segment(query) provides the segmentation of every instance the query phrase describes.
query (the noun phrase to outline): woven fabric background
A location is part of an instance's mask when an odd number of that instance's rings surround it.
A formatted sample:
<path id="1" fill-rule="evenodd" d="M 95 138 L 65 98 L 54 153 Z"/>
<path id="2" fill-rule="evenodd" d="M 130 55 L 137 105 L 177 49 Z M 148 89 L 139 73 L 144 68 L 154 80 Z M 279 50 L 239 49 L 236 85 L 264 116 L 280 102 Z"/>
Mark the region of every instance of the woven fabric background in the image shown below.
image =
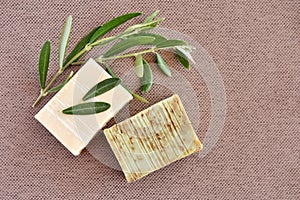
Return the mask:
<path id="1" fill-rule="evenodd" d="M 72 1 L 60 0 L 1 0 L 0 5 L 0 112 L 0 199 L 300 199 L 300 0 L 227 0 L 151 0 L 110 0 L 106 1 L 94 0 L 76 0 Z M 157 9 L 161 11 L 160 15 L 167 19 L 161 26 L 187 34 L 196 40 L 211 54 L 219 69 L 225 84 L 227 99 L 227 114 L 225 126 L 218 142 L 211 153 L 202 160 L 194 156 L 181 160 L 134 183 L 128 184 L 121 172 L 111 169 L 98 161 L 85 150 L 80 156 L 74 157 L 41 125 L 33 117 L 49 98 L 45 99 L 36 109 L 30 108 L 39 91 L 37 71 L 38 56 L 42 43 L 49 38 L 52 42 L 52 54 L 57 56 L 57 45 L 62 24 L 66 17 L 71 14 L 74 20 L 73 31 L 70 42 L 71 48 L 90 29 L 114 17 L 127 12 L 140 11 L 148 14 Z M 194 87 L 200 91 L 205 91 L 204 85 L 194 82 Z M 53 55 L 50 66 L 57 66 L 57 57 Z M 208 113 L 203 118 L 205 124 L 209 117 Z M 54 67 L 50 69 L 49 76 L 55 72 Z"/>

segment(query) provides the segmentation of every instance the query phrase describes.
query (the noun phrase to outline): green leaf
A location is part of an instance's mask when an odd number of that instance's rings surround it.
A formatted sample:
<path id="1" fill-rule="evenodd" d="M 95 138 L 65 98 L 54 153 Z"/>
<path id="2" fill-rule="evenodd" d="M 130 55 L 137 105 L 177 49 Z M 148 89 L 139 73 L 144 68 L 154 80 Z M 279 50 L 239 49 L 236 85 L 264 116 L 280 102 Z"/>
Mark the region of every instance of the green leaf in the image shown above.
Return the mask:
<path id="1" fill-rule="evenodd" d="M 155 45 L 156 45 L 163 42 L 167 40 L 168 39 L 160 35 L 151 33 L 140 33 L 143 34 L 146 36 L 154 37 L 155 39 L 156 40 L 152 43 Z"/>
<path id="2" fill-rule="evenodd" d="M 49 90 L 48 89 L 48 93 L 51 93 L 59 91 L 62 87 L 63 89 L 63 86 L 65 86 L 67 82 L 71 79 L 74 73 L 72 70 L 71 73 L 69 75 L 65 80 L 65 81 L 54 87 Z"/>
<path id="3" fill-rule="evenodd" d="M 135 75 L 136 73 L 137 77 L 142 78 L 143 76 L 143 67 L 144 69 L 143 64 L 143 62 L 142 55 L 140 54 L 135 57 L 134 67 Z"/>
<path id="4" fill-rule="evenodd" d="M 169 77 L 171 77 L 171 72 L 168 66 L 164 60 L 161 56 L 161 55 L 157 53 L 156 55 L 157 57 L 157 63 L 159 68 L 163 73 Z"/>
<path id="5" fill-rule="evenodd" d="M 149 65 L 146 60 L 143 59 L 144 71 L 144 73 L 142 79 L 142 85 L 141 87 L 142 93 L 146 93 L 146 92 L 150 91 L 151 88 L 153 83 L 153 76 L 152 71 Z"/>
<path id="6" fill-rule="evenodd" d="M 150 102 L 146 99 L 133 92 L 126 87 L 122 82 L 121 84 L 125 90 L 127 90 L 133 97 L 134 98 L 144 103 L 148 103 Z M 117 78 L 116 74 L 114 73 L 107 63 L 104 63 L 105 66 L 109 74 L 113 77 Z"/>
<path id="7" fill-rule="evenodd" d="M 165 40 L 167 41 L 163 41 L 157 44 L 156 47 L 159 48 L 170 48 L 174 47 L 187 45 L 186 42 L 185 42 L 181 40 Z"/>
<path id="8" fill-rule="evenodd" d="M 140 15 L 142 13 L 128 13 L 130 14 L 126 14 L 113 19 L 106 23 L 97 30 L 90 39 L 89 43 L 90 42 L 91 43 L 95 42 L 99 38 L 105 34 L 129 20 Z"/>
<path id="9" fill-rule="evenodd" d="M 85 101 L 91 98 L 95 97 L 108 91 L 120 84 L 120 82 L 121 82 L 119 78 L 110 78 L 102 81 L 97 84 L 87 92 L 83 99 Z"/>
<path id="10" fill-rule="evenodd" d="M 73 106 L 63 110 L 62 112 L 65 114 L 72 115 L 87 115 L 94 114 L 106 111 L 107 110 L 110 108 L 110 104 L 109 104 L 105 102 L 87 102 L 89 103 L 84 103 Z"/>
<path id="11" fill-rule="evenodd" d="M 60 69 L 63 68 L 64 59 L 66 51 L 67 45 L 68 47 L 68 42 L 70 35 L 72 24 L 72 16 L 69 16 L 66 20 L 63 28 L 62 31 L 60 38 L 59 47 L 59 65 Z"/>
<path id="12" fill-rule="evenodd" d="M 166 38 L 160 35 L 151 33 L 139 33 L 132 35 L 127 38 L 142 36 L 154 37 L 156 39 L 151 43 L 154 45 L 156 45 L 162 42 L 167 40 Z"/>
<path id="13" fill-rule="evenodd" d="M 144 30 L 144 31 L 147 30 L 154 28 L 158 25 L 158 23 L 164 20 L 164 18 L 159 18 L 155 20 L 150 22 L 138 24 L 131 26 L 124 31 L 124 35 L 125 33 L 129 33 L 131 32 L 139 29 L 139 31 Z"/>
<path id="14" fill-rule="evenodd" d="M 39 61 L 39 69 L 40 85 L 41 89 L 43 89 L 45 88 L 45 84 L 47 76 L 48 69 L 49 65 L 50 51 L 50 40 L 46 41 L 42 47 L 40 54 Z"/>
<path id="15" fill-rule="evenodd" d="M 190 53 L 191 50 L 188 50 L 181 47 L 177 47 L 176 49 L 182 54 L 180 55 L 183 55 L 189 60 L 193 63 L 195 64 L 195 62 L 193 58 Z"/>
<path id="16" fill-rule="evenodd" d="M 144 22 L 145 23 L 151 22 L 158 14 L 159 12 L 159 10 L 158 10 L 154 12 L 145 19 Z"/>
<path id="17" fill-rule="evenodd" d="M 178 60 L 183 66 L 185 69 L 190 70 L 190 64 L 188 59 L 182 52 L 177 49 L 175 51 L 175 55 Z"/>
<path id="18" fill-rule="evenodd" d="M 142 97 L 135 93 L 131 93 L 131 94 L 133 97 L 134 98 L 140 101 L 141 102 L 145 103 L 149 103 L 149 101 L 143 97 Z"/>
<path id="19" fill-rule="evenodd" d="M 100 28 L 101 26 L 95 28 L 94 29 L 82 38 L 77 44 L 73 50 L 67 57 L 64 63 L 64 65 L 68 63 L 73 57 L 83 49 L 84 49 L 87 44 L 88 44 L 90 39 L 92 36 L 96 31 L 96 30 Z M 75 60 L 73 61 L 75 62 L 82 57 L 82 55 Z"/>
<path id="20" fill-rule="evenodd" d="M 155 38 L 147 36 L 140 36 L 136 37 L 130 38 L 125 39 L 114 45 L 103 55 L 103 58 L 108 57 L 110 57 L 118 54 L 132 47 L 140 45 L 151 45 Z"/>

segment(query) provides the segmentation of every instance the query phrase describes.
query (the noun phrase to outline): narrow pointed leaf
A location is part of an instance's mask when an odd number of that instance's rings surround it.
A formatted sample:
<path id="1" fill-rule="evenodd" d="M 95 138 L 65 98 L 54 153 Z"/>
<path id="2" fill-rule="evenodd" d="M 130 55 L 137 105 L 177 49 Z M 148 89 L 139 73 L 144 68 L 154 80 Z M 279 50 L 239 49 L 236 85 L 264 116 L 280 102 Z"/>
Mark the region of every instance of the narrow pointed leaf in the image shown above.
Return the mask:
<path id="1" fill-rule="evenodd" d="M 159 18 L 153 21 L 149 22 L 146 23 L 146 22 L 139 24 L 138 24 L 131 26 L 124 31 L 124 33 L 129 33 L 131 32 L 139 29 L 139 31 L 144 30 L 144 31 L 147 30 L 157 27 L 158 23 L 164 20 L 164 18 Z"/>
<path id="2" fill-rule="evenodd" d="M 155 38 L 147 36 L 137 36 L 139 37 L 129 38 L 125 39 L 114 45 L 103 55 L 103 58 L 108 57 L 110 57 L 116 55 L 125 51 L 126 50 L 135 46 L 142 45 L 151 45 Z"/>
<path id="3" fill-rule="evenodd" d="M 100 28 L 101 26 L 95 28 L 94 29 L 82 38 L 77 44 L 70 54 L 69 54 L 65 60 L 64 65 L 68 63 L 73 57 L 83 49 L 85 48 L 85 47 L 89 42 L 89 41 L 92 36 L 96 31 L 96 30 Z M 82 55 L 75 60 L 73 61 L 75 62 L 82 57 Z"/>
<path id="4" fill-rule="evenodd" d="M 175 51 L 175 55 L 178 60 L 183 66 L 185 69 L 190 70 L 190 64 L 187 57 L 180 51 L 177 49 Z"/>
<path id="5" fill-rule="evenodd" d="M 156 47 L 159 48 L 170 48 L 174 47 L 187 45 L 186 42 L 185 42 L 181 40 L 165 40 L 167 41 L 163 41 L 157 44 Z"/>
<path id="6" fill-rule="evenodd" d="M 190 53 L 191 49 L 190 51 L 185 49 L 181 47 L 177 47 L 176 50 L 177 48 L 177 53 L 180 53 L 178 54 L 183 55 L 189 60 L 193 63 L 195 64 L 195 62 L 193 58 Z"/>
<path id="7" fill-rule="evenodd" d="M 54 87 L 49 90 L 48 89 L 48 93 L 51 93 L 59 91 L 59 90 L 65 86 L 67 82 L 71 79 L 74 73 L 72 70 L 71 72 L 67 78 L 64 80 L 66 81 L 64 81 L 58 85 Z"/>
<path id="8" fill-rule="evenodd" d="M 84 103 L 73 106 L 66 109 L 62 111 L 64 114 L 73 115 L 87 115 L 94 114 L 106 111 L 107 110 L 110 108 L 110 104 L 105 102 L 87 102 L 89 103 Z"/>
<path id="9" fill-rule="evenodd" d="M 156 55 L 157 57 L 157 63 L 159 68 L 163 73 L 169 77 L 171 77 L 171 72 L 168 66 L 164 60 L 161 56 L 161 55 L 157 53 Z"/>
<path id="10" fill-rule="evenodd" d="M 87 92 L 83 99 L 85 101 L 91 98 L 95 97 L 108 91 L 120 84 L 120 82 L 121 82 L 119 78 L 110 78 L 102 81 L 97 84 Z"/>
<path id="11" fill-rule="evenodd" d="M 135 93 L 131 93 L 131 94 L 133 97 L 134 98 L 143 103 L 149 103 L 149 101 L 143 97 Z"/>
<path id="12" fill-rule="evenodd" d="M 142 55 L 140 54 L 135 57 L 134 68 L 135 73 L 137 77 L 142 78 L 143 76 L 143 67 L 144 69 L 143 64 L 143 62 Z"/>
<path id="13" fill-rule="evenodd" d="M 42 47 L 40 54 L 39 61 L 39 70 L 40 86 L 42 90 L 43 88 L 44 90 L 45 86 L 47 75 L 49 65 L 50 51 L 50 40 L 46 41 Z"/>
<path id="14" fill-rule="evenodd" d="M 97 30 L 90 39 L 89 43 L 90 42 L 91 43 L 95 42 L 99 38 L 105 34 L 129 20 L 140 15 L 142 13 L 128 13 L 130 14 L 126 14 L 113 19 L 106 23 L 104 25 L 97 29 Z"/>
<path id="15" fill-rule="evenodd" d="M 69 16 L 66 21 L 62 30 L 62 32 L 60 37 L 59 48 L 59 67 L 62 68 L 63 68 L 64 59 L 66 51 L 67 45 L 68 47 L 68 42 L 70 35 L 72 24 L 72 16 Z"/>
<path id="16" fill-rule="evenodd" d="M 127 38 L 131 38 L 131 37 L 133 38 L 139 36 L 144 36 L 153 37 L 156 39 L 151 43 L 154 45 L 156 45 L 162 42 L 167 40 L 166 38 L 160 35 L 151 33 L 139 33 L 135 34 Z"/>
<path id="17" fill-rule="evenodd" d="M 158 15 L 159 11 L 160 10 L 158 10 L 154 12 L 150 15 L 144 20 L 145 23 L 150 22 Z"/>
<path id="18" fill-rule="evenodd" d="M 148 63 L 143 58 L 144 72 L 142 79 L 142 83 L 141 90 L 143 93 L 149 92 L 151 88 L 153 83 L 153 76 L 152 71 Z"/>

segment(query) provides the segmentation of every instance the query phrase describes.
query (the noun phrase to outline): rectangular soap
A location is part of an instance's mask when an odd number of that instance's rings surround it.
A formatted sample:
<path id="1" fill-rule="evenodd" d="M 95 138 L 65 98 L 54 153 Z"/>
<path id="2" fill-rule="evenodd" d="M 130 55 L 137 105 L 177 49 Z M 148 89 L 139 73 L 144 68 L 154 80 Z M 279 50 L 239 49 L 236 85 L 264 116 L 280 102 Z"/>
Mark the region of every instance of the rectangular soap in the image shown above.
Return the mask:
<path id="1" fill-rule="evenodd" d="M 94 85 L 103 80 L 111 77 L 103 68 L 92 59 L 89 59 L 74 76 L 34 117 L 41 123 L 74 155 L 79 155 L 81 151 L 82 151 L 101 128 L 125 105 L 132 99 L 132 95 L 128 92 L 120 85 L 105 93 L 91 99 L 85 102 L 94 101 L 103 101 L 111 104 L 111 108 L 106 111 L 101 113 L 90 115 L 67 115 L 62 113 L 62 110 L 75 105 L 82 103 L 82 98 Z"/>
<path id="2" fill-rule="evenodd" d="M 161 168 L 175 161 L 185 157 L 202 149 L 202 145 L 195 132 L 178 95 L 173 95 L 173 96 L 153 105 L 145 110 L 103 131 L 123 171 L 128 182 L 136 181 L 152 172 Z"/>

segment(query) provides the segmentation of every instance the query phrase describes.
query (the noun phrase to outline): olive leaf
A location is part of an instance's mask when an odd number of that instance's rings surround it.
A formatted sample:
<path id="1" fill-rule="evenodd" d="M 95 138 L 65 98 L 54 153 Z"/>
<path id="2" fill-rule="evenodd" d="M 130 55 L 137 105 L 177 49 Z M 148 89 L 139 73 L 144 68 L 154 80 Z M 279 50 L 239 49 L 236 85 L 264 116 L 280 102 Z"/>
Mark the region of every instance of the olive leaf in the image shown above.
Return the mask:
<path id="1" fill-rule="evenodd" d="M 142 97 L 128 89 L 122 82 L 121 84 L 125 90 L 127 90 L 133 97 L 134 98 L 144 103 L 149 103 L 149 101 L 143 97 Z M 106 69 L 111 76 L 115 78 L 119 78 L 117 76 L 112 70 L 107 63 L 102 63 L 105 65 Z"/>
<path id="2" fill-rule="evenodd" d="M 188 60 L 184 55 L 180 55 L 180 52 L 176 52 L 176 57 L 178 60 L 183 66 L 183 67 L 189 71 L 190 69 L 190 64 Z"/>
<path id="3" fill-rule="evenodd" d="M 143 97 L 135 93 L 131 93 L 131 94 L 133 97 L 134 98 L 143 103 L 149 103 L 149 101 Z"/>
<path id="4" fill-rule="evenodd" d="M 87 102 L 89 103 L 84 103 L 73 106 L 63 110 L 62 112 L 65 114 L 72 115 L 87 115 L 94 114 L 98 113 L 103 112 L 109 109 L 112 106 L 108 103 L 104 102 Z"/>
<path id="5" fill-rule="evenodd" d="M 190 65 L 189 60 L 191 60 L 194 64 L 195 62 L 189 52 L 182 48 L 178 47 L 175 49 L 175 53 L 176 57 L 181 64 L 188 70 L 190 70 Z"/>
<path id="6" fill-rule="evenodd" d="M 129 20 L 140 15 L 142 13 L 129 13 L 115 18 L 106 23 L 102 26 L 97 29 L 96 31 L 92 36 L 89 41 L 91 43 L 95 42 L 96 40 L 105 34 Z"/>
<path id="7" fill-rule="evenodd" d="M 68 42 L 70 35 L 72 24 L 72 16 L 69 16 L 66 20 L 63 28 L 62 31 L 60 38 L 59 47 L 59 66 L 61 70 L 63 67 L 64 59 Z"/>
<path id="8" fill-rule="evenodd" d="M 109 78 L 100 82 L 93 87 L 87 92 L 83 98 L 84 102 L 85 101 L 91 98 L 95 97 L 108 91 L 120 84 L 120 82 L 121 82 L 119 78 Z"/>
<path id="9" fill-rule="evenodd" d="M 63 82 L 56 86 L 48 90 L 48 93 L 51 93 L 59 91 L 59 90 L 65 86 L 67 82 L 71 79 L 74 73 L 72 70 L 71 73 L 69 75 Z"/>
<path id="10" fill-rule="evenodd" d="M 169 77 L 171 77 L 171 72 L 168 66 L 164 60 L 161 56 L 161 55 L 157 53 L 156 55 L 157 59 L 157 63 L 159 68 L 163 73 Z"/>
<path id="11" fill-rule="evenodd" d="M 151 43 L 154 45 L 156 45 L 162 42 L 168 40 L 163 36 L 158 34 L 150 33 L 139 33 L 132 35 L 127 38 L 133 38 L 139 36 L 144 36 L 153 37 L 156 39 Z"/>
<path id="12" fill-rule="evenodd" d="M 146 93 L 146 92 L 150 91 L 151 88 L 153 83 L 153 76 L 152 71 L 149 65 L 146 60 L 143 59 L 144 73 L 142 79 L 142 84 L 141 89 L 142 93 Z"/>
<path id="13" fill-rule="evenodd" d="M 134 70 L 137 77 L 142 78 L 143 76 L 143 67 L 144 69 L 143 65 L 143 61 L 142 56 L 141 54 L 138 54 L 135 58 L 134 66 Z"/>
<path id="14" fill-rule="evenodd" d="M 184 48 L 180 47 L 176 47 L 177 50 L 179 50 L 177 51 L 181 53 L 181 55 L 185 55 L 185 57 L 193 63 L 195 64 L 195 62 L 193 58 L 190 53 L 191 50 L 187 50 Z"/>
<path id="15" fill-rule="evenodd" d="M 80 40 L 72 51 L 67 57 L 65 60 L 64 65 L 65 65 L 78 53 L 83 49 L 84 49 L 87 44 L 88 44 L 90 39 L 96 31 L 96 30 L 100 28 L 101 26 L 95 28 L 86 35 Z M 75 60 L 73 61 L 75 62 L 83 56 L 81 55 Z"/>
<path id="16" fill-rule="evenodd" d="M 159 18 L 155 20 L 150 22 L 138 24 L 131 26 L 124 31 L 124 34 L 129 33 L 131 32 L 139 29 L 140 31 L 143 30 L 145 31 L 146 30 L 152 29 L 156 27 L 158 24 L 160 22 L 164 20 L 164 18 Z"/>
<path id="17" fill-rule="evenodd" d="M 155 39 L 154 37 L 144 36 L 136 36 L 138 37 L 131 38 L 127 38 L 112 46 L 103 56 L 103 58 L 105 58 L 113 56 L 122 52 L 132 47 L 140 45 L 151 45 L 152 43 Z"/>
<path id="18" fill-rule="evenodd" d="M 159 12 L 159 10 L 158 10 L 154 12 L 145 19 L 144 22 L 145 23 L 151 22 L 158 14 Z"/>
<path id="19" fill-rule="evenodd" d="M 40 54 L 39 61 L 39 71 L 40 85 L 41 89 L 43 89 L 45 88 L 45 84 L 47 76 L 48 69 L 49 65 L 50 51 L 50 47 L 51 45 L 49 40 L 47 41 L 46 41 L 42 47 Z"/>
<path id="20" fill-rule="evenodd" d="M 185 42 L 181 40 L 175 40 L 171 39 L 173 40 L 166 40 L 161 42 L 156 45 L 157 48 L 170 48 L 174 47 L 187 45 L 186 42 Z"/>

